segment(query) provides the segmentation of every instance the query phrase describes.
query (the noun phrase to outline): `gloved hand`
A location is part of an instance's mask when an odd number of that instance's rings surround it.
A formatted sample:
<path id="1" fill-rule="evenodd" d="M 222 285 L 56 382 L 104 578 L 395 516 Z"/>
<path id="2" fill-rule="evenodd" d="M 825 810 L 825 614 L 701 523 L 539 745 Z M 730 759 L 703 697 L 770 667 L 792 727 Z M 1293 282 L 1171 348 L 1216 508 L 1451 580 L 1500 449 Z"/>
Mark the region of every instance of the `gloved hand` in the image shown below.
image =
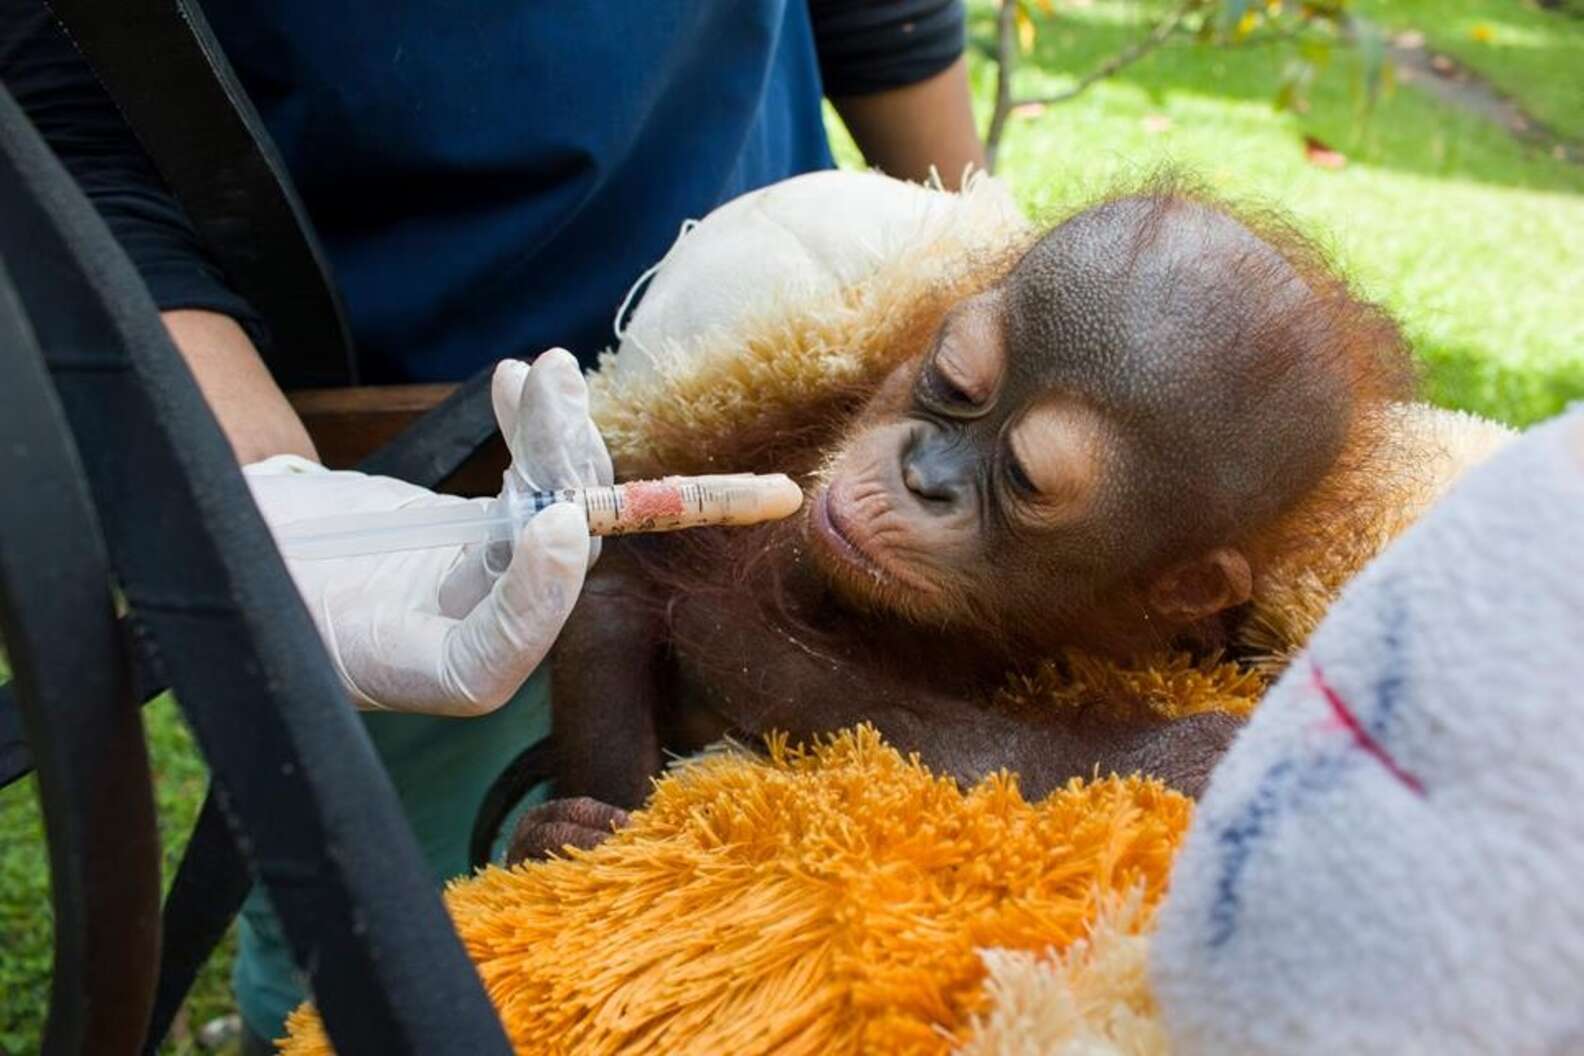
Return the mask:
<path id="1" fill-rule="evenodd" d="M 583 512 L 559 503 L 539 513 L 523 529 L 515 543 L 443 548 L 320 560 L 288 560 L 289 569 L 325 641 L 340 677 L 357 707 L 458 716 L 485 714 L 505 703 L 544 658 L 575 603 L 594 555 Z M 255 500 L 272 529 L 307 518 L 466 502 L 500 503 L 512 492 L 610 483 L 612 463 L 589 416 L 587 388 L 572 355 L 557 348 L 541 355 L 533 365 L 505 360 L 495 371 L 492 388 L 494 410 L 513 459 L 498 500 L 469 500 L 441 495 L 394 479 L 326 468 L 294 456 L 279 456 L 243 468 Z"/>

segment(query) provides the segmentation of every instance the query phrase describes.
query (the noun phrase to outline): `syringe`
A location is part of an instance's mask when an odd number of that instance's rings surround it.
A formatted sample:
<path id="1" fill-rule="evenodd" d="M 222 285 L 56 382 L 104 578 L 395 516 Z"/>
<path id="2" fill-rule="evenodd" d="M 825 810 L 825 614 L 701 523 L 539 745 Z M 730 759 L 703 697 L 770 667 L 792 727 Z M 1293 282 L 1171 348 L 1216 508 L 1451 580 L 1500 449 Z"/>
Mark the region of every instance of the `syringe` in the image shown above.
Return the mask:
<path id="1" fill-rule="evenodd" d="M 278 526 L 275 537 L 284 556 L 301 561 L 510 540 L 534 514 L 559 501 L 583 508 L 592 534 L 601 536 L 664 531 L 712 525 L 745 525 L 784 518 L 799 510 L 803 497 L 799 486 L 784 474 L 735 474 L 669 478 L 587 488 L 543 491 L 523 495 L 502 510 L 499 503 L 467 502 L 307 519 Z"/>

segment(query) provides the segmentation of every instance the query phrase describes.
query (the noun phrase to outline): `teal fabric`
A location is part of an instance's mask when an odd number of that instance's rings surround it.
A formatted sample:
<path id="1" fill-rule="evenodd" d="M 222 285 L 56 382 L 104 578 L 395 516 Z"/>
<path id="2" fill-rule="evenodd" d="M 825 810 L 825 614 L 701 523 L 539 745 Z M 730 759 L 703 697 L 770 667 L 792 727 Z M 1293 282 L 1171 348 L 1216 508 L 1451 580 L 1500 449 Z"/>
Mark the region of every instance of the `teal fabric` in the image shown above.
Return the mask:
<path id="1" fill-rule="evenodd" d="M 364 716 L 365 725 L 396 786 L 405 813 L 417 837 L 437 889 L 451 878 L 468 872 L 468 844 L 475 813 L 490 784 L 520 751 L 550 734 L 548 669 L 542 667 L 507 705 L 486 717 L 460 720 L 376 712 Z M 308 996 L 263 891 L 255 888 L 243 908 L 239 926 L 239 952 L 233 971 L 233 984 L 241 1015 L 251 1030 L 263 1038 L 281 1038 L 285 1016 Z"/>

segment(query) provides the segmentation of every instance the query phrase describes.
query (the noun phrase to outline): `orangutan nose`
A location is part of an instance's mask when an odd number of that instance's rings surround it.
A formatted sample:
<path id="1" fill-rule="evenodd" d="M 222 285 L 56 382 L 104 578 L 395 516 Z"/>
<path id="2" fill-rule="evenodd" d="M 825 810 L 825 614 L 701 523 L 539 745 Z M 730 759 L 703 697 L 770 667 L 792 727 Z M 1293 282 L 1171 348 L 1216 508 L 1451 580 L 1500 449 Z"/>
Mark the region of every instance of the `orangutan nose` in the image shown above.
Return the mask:
<path id="1" fill-rule="evenodd" d="M 905 486 L 930 512 L 947 513 L 958 510 L 971 494 L 972 468 L 963 452 L 936 440 L 925 440 L 914 445 L 903 455 L 902 478 Z"/>

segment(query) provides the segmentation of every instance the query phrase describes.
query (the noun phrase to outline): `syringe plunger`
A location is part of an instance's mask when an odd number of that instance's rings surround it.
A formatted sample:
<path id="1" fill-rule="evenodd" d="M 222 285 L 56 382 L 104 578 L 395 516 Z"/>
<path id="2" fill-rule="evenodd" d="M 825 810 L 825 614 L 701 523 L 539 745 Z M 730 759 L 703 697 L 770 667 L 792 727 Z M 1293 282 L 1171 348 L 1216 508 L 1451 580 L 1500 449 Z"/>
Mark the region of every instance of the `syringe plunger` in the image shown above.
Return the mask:
<path id="1" fill-rule="evenodd" d="M 583 508 L 593 535 L 619 535 L 717 525 L 746 525 L 788 517 L 802 506 L 802 491 L 786 474 L 732 474 L 668 478 L 578 489 L 560 489 L 530 493 L 505 504 L 457 503 L 310 519 L 278 527 L 276 539 L 285 557 L 301 560 L 333 558 L 444 546 L 512 540 L 534 514 L 559 501 Z"/>

